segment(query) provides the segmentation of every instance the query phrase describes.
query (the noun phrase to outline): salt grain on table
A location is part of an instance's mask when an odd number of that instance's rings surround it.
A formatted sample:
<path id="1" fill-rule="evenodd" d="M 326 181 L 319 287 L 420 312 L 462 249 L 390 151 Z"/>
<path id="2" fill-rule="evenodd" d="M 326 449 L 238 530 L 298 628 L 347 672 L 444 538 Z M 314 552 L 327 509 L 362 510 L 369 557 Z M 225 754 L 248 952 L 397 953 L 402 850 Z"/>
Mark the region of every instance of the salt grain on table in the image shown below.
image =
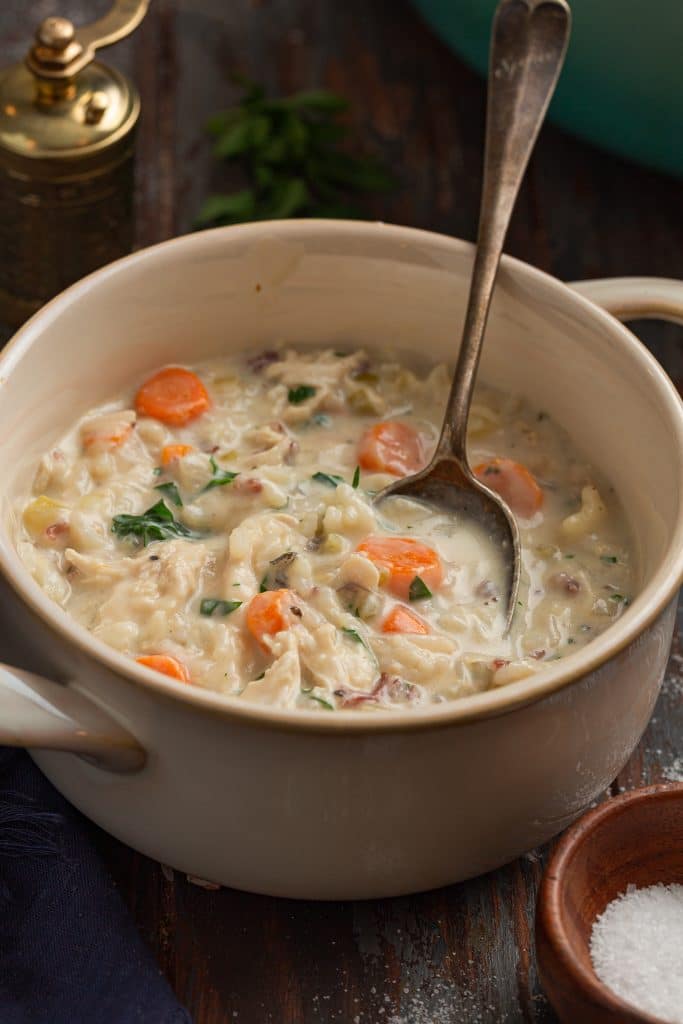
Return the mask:
<path id="1" fill-rule="evenodd" d="M 626 892 L 610 903 L 594 923 L 591 936 L 590 951 L 594 969 L 599 979 L 624 1001 L 671 1024 L 683 1024 L 683 884 L 659 885 L 641 889 L 629 884 Z"/>

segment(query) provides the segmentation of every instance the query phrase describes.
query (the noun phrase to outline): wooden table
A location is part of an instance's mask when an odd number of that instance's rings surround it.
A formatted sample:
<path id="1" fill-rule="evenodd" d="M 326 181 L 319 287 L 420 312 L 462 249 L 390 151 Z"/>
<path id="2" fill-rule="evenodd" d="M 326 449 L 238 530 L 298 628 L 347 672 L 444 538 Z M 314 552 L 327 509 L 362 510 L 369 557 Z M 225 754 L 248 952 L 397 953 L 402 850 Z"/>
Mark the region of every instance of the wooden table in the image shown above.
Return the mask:
<path id="1" fill-rule="evenodd" d="M 533 942 L 534 903 L 546 852 L 542 849 L 478 880 L 417 896 L 385 901 L 325 905 L 280 901 L 233 891 L 205 892 L 100 833 L 97 841 L 141 930 L 178 995 L 199 1024 L 295 1024 L 487 1024 L 556 1021 L 539 988 Z M 236 95 L 229 75 L 241 70 L 279 93 L 320 84 L 338 90 L 352 101 L 351 119 L 362 147 L 385 156 L 401 181 L 397 192 L 368 206 L 370 216 L 473 238 L 477 215 L 484 107 L 484 84 L 437 41 L 405 0 L 157 0 L 137 35 L 109 57 L 134 77 L 142 93 L 144 114 L 139 138 L 138 243 L 143 246 L 188 230 L 204 194 L 221 182 L 221 168 L 213 168 L 202 126 L 208 114 L 231 104 Z M 602 154 L 549 126 L 534 155 L 509 236 L 508 251 L 564 279 L 647 273 L 683 278 L 683 208 L 681 184 Z M 656 712 L 643 741 L 610 792 L 680 775 L 683 740 L 683 657 L 676 646 Z M 0 52 L 4 61 L 21 56 L 37 20 L 57 10 L 83 23 L 109 4 L 65 0 L 58 6 L 36 1 L 5 0 L 0 16 Z M 661 325 L 635 326 L 675 379 L 683 380 L 680 329 Z"/>

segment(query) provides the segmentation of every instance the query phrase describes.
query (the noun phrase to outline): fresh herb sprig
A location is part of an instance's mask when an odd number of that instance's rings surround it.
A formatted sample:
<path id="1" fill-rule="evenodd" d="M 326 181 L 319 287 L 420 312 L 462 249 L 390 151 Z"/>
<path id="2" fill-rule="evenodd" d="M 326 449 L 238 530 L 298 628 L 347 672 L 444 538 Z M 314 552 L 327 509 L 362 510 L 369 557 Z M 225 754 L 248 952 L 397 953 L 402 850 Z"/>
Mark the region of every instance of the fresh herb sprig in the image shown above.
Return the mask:
<path id="1" fill-rule="evenodd" d="M 337 119 L 349 106 L 343 97 L 324 90 L 312 90 L 270 100 L 262 87 L 246 79 L 237 79 L 244 91 L 236 106 L 211 118 L 206 128 L 214 140 L 214 154 L 242 171 L 245 187 L 234 193 L 210 196 L 200 210 L 196 227 L 299 216 L 322 217 L 361 217 L 354 200 L 366 193 L 390 190 L 396 183 L 381 162 L 371 157 L 355 157 L 342 148 L 348 129 Z"/>
<path id="2" fill-rule="evenodd" d="M 239 474 L 236 472 L 224 470 L 218 466 L 213 456 L 210 456 L 210 463 L 212 476 L 208 483 L 203 487 L 200 493 L 204 493 L 212 489 L 230 484 Z"/>
<path id="3" fill-rule="evenodd" d="M 288 390 L 288 403 L 297 405 L 302 403 L 315 395 L 318 389 L 312 385 L 302 384 Z"/>
<path id="4" fill-rule="evenodd" d="M 182 537 L 198 539 L 201 535 L 192 530 L 176 519 L 173 513 L 162 499 L 140 515 L 121 514 L 113 517 L 111 530 L 119 538 L 131 537 L 146 547 L 151 541 L 173 539 Z"/>

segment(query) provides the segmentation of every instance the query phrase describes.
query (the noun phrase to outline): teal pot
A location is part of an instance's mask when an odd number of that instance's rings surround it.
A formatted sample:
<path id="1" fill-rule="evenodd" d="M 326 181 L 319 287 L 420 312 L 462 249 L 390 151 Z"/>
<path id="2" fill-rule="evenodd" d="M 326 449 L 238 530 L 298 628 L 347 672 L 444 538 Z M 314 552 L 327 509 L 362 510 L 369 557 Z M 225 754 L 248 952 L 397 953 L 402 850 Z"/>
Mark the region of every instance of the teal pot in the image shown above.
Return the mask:
<path id="1" fill-rule="evenodd" d="M 677 175 L 683 174 L 683 0 L 658 0 L 653 4 L 643 4 L 641 0 L 572 0 L 573 30 L 567 60 L 550 113 L 555 122 L 583 138 L 620 155 Z M 489 33 L 496 0 L 412 0 L 429 24 L 464 60 L 481 72 L 486 70 Z"/>

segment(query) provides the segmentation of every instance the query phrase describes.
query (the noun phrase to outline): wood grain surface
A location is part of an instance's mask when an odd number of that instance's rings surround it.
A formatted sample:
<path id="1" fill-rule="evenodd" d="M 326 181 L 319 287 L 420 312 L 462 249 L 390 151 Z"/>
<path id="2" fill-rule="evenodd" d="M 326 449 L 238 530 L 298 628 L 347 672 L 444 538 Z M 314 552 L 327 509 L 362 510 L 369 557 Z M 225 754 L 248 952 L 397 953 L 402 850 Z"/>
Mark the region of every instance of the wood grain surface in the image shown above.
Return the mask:
<path id="1" fill-rule="evenodd" d="M 160 966 L 198 1024 L 325 1024 L 339 1020 L 351 1024 L 549 1024 L 557 1020 L 539 988 L 533 941 L 534 903 L 546 852 L 540 849 L 486 877 L 426 894 L 387 901 L 322 905 L 273 900 L 232 891 L 206 892 L 98 832 L 98 844 Z M 351 100 L 350 118 L 360 149 L 384 156 L 400 180 L 396 192 L 370 203 L 367 215 L 473 239 L 477 215 L 485 93 L 482 81 L 439 42 L 405 0 L 156 0 L 137 34 L 104 57 L 134 76 L 143 97 L 137 188 L 137 243 L 142 246 L 189 230 L 206 192 L 227 184 L 224 171 L 213 163 L 202 127 L 208 115 L 231 104 L 237 95 L 230 76 L 239 70 L 278 92 L 313 86 L 333 87 Z M 545 129 L 527 175 L 506 250 L 566 280 L 640 273 L 683 278 L 683 191 L 680 183 L 605 155 L 550 126 Z M 613 786 L 612 792 L 683 775 L 683 655 L 676 645 L 655 714 L 639 748 Z M 37 21 L 57 10 L 83 23 L 108 8 L 107 2 L 4 0 L 0 12 L 0 64 L 21 57 Z M 637 324 L 635 328 L 680 385 L 683 380 L 682 331 L 669 325 Z"/>

